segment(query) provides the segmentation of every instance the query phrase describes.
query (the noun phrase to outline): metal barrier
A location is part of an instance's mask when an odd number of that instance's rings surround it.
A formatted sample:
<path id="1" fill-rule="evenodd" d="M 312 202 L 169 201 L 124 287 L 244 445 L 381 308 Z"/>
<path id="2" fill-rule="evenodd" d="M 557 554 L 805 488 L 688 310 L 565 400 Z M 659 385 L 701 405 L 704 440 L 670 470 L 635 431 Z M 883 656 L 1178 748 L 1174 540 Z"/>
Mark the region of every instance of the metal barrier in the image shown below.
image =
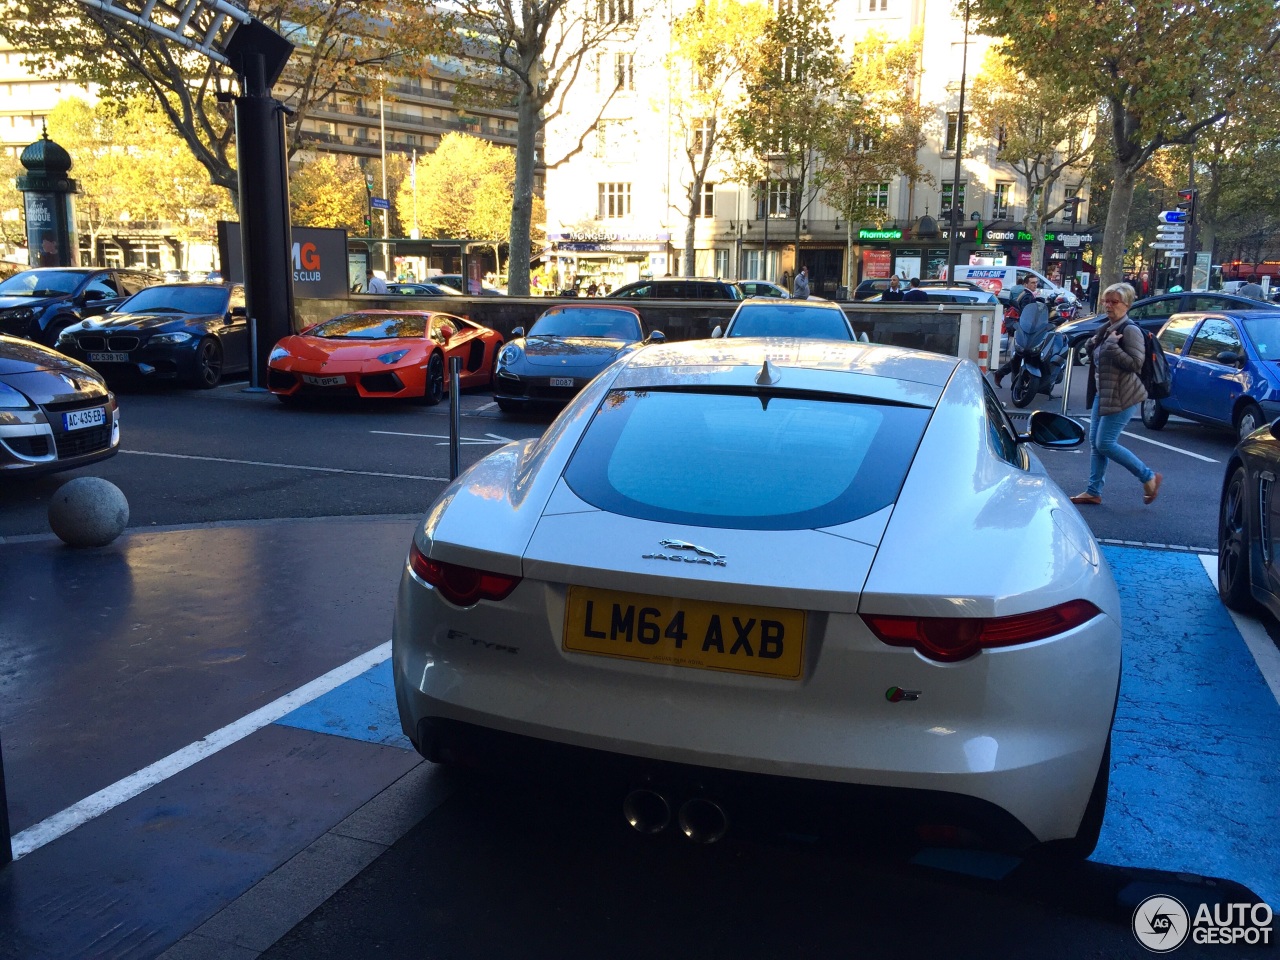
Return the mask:
<path id="1" fill-rule="evenodd" d="M 450 453 L 450 480 L 455 479 L 459 472 L 460 402 L 460 383 L 461 357 L 454 357 L 450 358 L 449 378 L 450 408 L 450 433 L 449 437 Z"/>

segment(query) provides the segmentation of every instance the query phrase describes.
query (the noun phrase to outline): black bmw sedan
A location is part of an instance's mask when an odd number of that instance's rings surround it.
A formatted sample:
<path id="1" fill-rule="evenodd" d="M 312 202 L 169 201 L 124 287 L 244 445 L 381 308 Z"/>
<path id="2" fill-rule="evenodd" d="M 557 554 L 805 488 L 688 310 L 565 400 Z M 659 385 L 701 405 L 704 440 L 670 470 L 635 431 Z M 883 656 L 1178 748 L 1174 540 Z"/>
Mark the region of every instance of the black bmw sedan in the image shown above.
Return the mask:
<path id="1" fill-rule="evenodd" d="M 246 371 L 250 365 L 249 334 L 243 287 L 237 284 L 186 283 L 157 285 L 137 293 L 105 316 L 87 319 L 68 328 L 57 341 L 57 350 L 91 365 L 109 378 L 130 376 L 146 380 L 176 380 L 202 389 L 216 386 L 226 372 Z"/>

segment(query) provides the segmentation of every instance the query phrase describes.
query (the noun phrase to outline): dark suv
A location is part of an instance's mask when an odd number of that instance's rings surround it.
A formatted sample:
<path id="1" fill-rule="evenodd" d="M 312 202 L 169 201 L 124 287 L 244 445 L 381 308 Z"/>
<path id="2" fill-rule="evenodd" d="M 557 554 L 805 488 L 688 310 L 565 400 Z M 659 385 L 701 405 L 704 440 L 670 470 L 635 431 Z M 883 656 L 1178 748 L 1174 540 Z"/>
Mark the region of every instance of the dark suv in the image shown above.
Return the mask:
<path id="1" fill-rule="evenodd" d="M 137 270 L 98 268 L 52 267 L 23 270 L 0 283 L 0 333 L 10 334 L 53 346 L 62 330 L 86 317 L 104 314 L 130 296 L 149 286 L 162 282 L 161 277 Z"/>
<path id="2" fill-rule="evenodd" d="M 742 300 L 744 295 L 733 283 L 718 279 L 669 277 L 666 278 L 642 280 L 625 285 L 609 294 L 607 298 L 632 299 L 713 300 Z"/>

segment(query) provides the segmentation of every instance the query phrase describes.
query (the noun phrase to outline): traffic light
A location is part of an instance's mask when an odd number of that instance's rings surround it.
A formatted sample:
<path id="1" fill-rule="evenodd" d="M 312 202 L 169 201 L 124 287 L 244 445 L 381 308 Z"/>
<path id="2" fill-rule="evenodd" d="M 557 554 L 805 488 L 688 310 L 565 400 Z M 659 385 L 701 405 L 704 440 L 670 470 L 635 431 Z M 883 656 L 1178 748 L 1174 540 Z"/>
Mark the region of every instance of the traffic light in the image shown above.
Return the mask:
<path id="1" fill-rule="evenodd" d="M 1194 217 L 1196 202 L 1198 191 L 1193 188 L 1188 189 L 1179 190 L 1180 201 L 1177 205 L 1178 209 L 1183 210 L 1188 212 L 1189 217 Z"/>

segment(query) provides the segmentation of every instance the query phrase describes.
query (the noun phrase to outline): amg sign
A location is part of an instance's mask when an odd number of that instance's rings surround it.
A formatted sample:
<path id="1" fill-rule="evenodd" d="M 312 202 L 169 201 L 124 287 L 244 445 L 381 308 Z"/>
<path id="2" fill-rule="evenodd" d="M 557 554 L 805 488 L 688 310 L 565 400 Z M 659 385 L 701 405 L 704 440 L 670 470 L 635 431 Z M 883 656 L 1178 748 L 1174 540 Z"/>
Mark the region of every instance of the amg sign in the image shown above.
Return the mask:
<path id="1" fill-rule="evenodd" d="M 308 299 L 341 298 L 346 296 L 348 288 L 347 271 L 347 231 L 338 229 L 291 227 L 292 241 L 292 270 L 295 297 Z M 235 282 L 242 282 L 243 272 L 239 227 L 237 222 L 219 221 L 218 226 L 220 255 L 224 277 Z"/>

